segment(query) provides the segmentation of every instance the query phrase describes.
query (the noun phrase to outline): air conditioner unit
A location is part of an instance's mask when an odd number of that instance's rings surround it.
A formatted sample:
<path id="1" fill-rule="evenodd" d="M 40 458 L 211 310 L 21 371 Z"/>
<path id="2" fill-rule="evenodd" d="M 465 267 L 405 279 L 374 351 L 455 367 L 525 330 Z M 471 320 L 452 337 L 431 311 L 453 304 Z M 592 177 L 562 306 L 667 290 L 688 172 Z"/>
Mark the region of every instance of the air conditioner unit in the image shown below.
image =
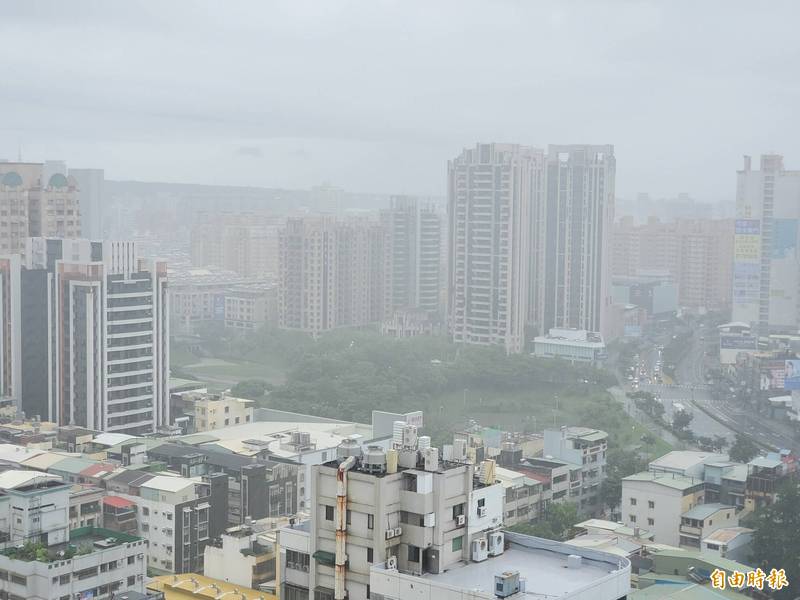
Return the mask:
<path id="1" fill-rule="evenodd" d="M 496 556 L 502 554 L 504 551 L 504 536 L 503 532 L 497 531 L 489 534 L 488 539 L 488 552 L 490 556 Z"/>
<path id="2" fill-rule="evenodd" d="M 482 562 L 488 558 L 488 550 L 487 543 L 485 538 L 482 538 L 473 540 L 472 544 L 471 553 L 471 557 L 474 562 Z"/>
<path id="3" fill-rule="evenodd" d="M 460 526 L 464 526 L 466 522 L 466 516 L 462 514 L 463 515 L 458 515 L 456 518 L 457 525 Z"/>
<path id="4" fill-rule="evenodd" d="M 484 506 L 480 507 L 478 507 L 477 512 L 478 516 L 481 517 L 485 517 L 487 514 L 487 508 Z"/>
<path id="5" fill-rule="evenodd" d="M 394 532 L 395 536 L 399 536 L 402 535 L 402 529 L 403 528 L 399 527 L 394 530 Z"/>
<path id="6" fill-rule="evenodd" d="M 386 568 L 389 569 L 397 569 L 397 557 L 395 556 L 389 556 L 386 562 Z"/>
<path id="7" fill-rule="evenodd" d="M 302 571 L 307 572 L 309 572 L 309 565 L 307 564 L 303 564 L 302 567 Z"/>
<path id="8" fill-rule="evenodd" d="M 386 539 L 390 539 L 390 538 L 394 537 L 394 529 L 391 528 L 387 528 L 385 535 Z"/>

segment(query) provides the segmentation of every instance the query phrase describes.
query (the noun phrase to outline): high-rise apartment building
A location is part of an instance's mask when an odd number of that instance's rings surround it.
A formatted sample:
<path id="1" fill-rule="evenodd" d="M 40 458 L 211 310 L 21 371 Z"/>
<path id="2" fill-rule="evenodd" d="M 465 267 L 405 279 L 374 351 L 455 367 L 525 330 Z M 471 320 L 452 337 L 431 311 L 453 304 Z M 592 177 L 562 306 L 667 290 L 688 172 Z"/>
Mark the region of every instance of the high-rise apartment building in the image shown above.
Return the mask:
<path id="1" fill-rule="evenodd" d="M 191 229 L 191 257 L 193 265 L 199 267 L 215 267 L 232 271 L 249 278 L 263 278 L 277 274 L 278 268 L 278 232 L 282 223 L 281 219 L 266 215 L 250 213 L 202 213 Z"/>
<path id="2" fill-rule="evenodd" d="M 544 157 L 541 151 L 522 146 L 507 144 L 479 144 L 474 148 L 466 149 L 448 164 L 448 323 L 454 342 L 501 345 L 509 352 L 521 352 L 525 345 L 525 328 L 530 290 L 529 281 L 531 266 L 531 208 Z"/>
<path id="3" fill-rule="evenodd" d="M 800 171 L 785 170 L 782 155 L 761 155 L 760 170 L 753 170 L 750 156 L 745 157 L 743 169 L 737 173 L 736 217 L 734 233 L 734 246 L 732 310 L 733 320 L 745 322 L 758 327 L 759 333 L 780 332 L 796 332 L 800 323 L 800 257 L 798 253 L 798 224 L 800 220 Z"/>
<path id="4" fill-rule="evenodd" d="M 26 237 L 39 237 L 75 238 L 81 236 L 81 220 L 78 188 L 75 179 L 67 176 L 65 166 L 59 162 L 36 163 L 0 162 L 0 254 L 19 253 L 24 250 Z"/>
<path id="5" fill-rule="evenodd" d="M 13 292 L 20 289 L 20 256 L 15 254 L 0 257 L 0 410 L 7 408 L 14 408 L 19 398 L 21 382 L 21 341 L 20 332 L 22 299 L 19 294 Z"/>
<path id="6" fill-rule="evenodd" d="M 104 169 L 70 169 L 69 171 L 69 177 L 74 179 L 78 185 L 81 217 L 81 235 L 88 239 L 98 240 L 104 238 L 105 183 Z"/>
<path id="7" fill-rule="evenodd" d="M 653 218 L 643 225 L 636 225 L 631 217 L 625 217 L 614 225 L 612 270 L 614 276 L 625 277 L 653 276 L 670 278 L 678 288 L 678 304 L 682 307 L 691 309 L 720 310 L 730 306 L 730 294 L 732 279 L 734 221 L 729 219 L 681 220 L 666 223 Z"/>
<path id="8" fill-rule="evenodd" d="M 139 259 L 133 242 L 92 242 L 81 239 L 72 240 L 32 238 L 27 243 L 24 268 L 7 259 L 0 260 L 3 284 L 0 306 L 22 306 L 17 319 L 12 308 L 10 328 L 21 341 L 19 346 L 3 344 L 2 364 L 19 365 L 17 380 L 11 379 L 15 405 L 26 413 L 65 425 L 73 424 L 99 430 L 137 435 L 154 432 L 157 428 L 169 424 L 169 336 L 166 262 Z"/>
<path id="9" fill-rule="evenodd" d="M 440 312 L 442 217 L 433 204 L 420 202 L 417 198 L 406 196 L 391 197 L 389 208 L 381 211 L 381 222 L 386 230 L 388 255 L 386 279 L 387 283 L 388 307 L 390 311 L 405 309 L 420 309 L 434 316 Z"/>
<path id="10" fill-rule="evenodd" d="M 386 309 L 385 280 L 386 267 L 385 230 L 379 224 L 361 219 L 338 221 L 328 216 L 310 216 L 289 219 L 279 238 L 279 281 L 278 304 L 280 327 L 305 331 L 314 335 L 336 327 L 365 325 L 383 320 Z"/>
<path id="11" fill-rule="evenodd" d="M 540 196 L 535 198 L 531 219 L 533 259 L 530 278 L 530 322 L 538 332 L 545 333 L 552 328 L 574 328 L 603 333 L 607 309 L 611 304 L 611 229 L 613 224 L 616 164 L 612 145 L 550 145 L 548 149 Z"/>

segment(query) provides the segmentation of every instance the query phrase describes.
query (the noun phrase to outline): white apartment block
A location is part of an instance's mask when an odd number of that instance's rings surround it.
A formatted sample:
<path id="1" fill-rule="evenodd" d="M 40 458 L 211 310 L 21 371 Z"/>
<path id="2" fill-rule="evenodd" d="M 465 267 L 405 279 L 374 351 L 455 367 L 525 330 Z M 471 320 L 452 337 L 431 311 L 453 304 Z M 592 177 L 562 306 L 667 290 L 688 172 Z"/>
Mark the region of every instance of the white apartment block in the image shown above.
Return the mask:
<path id="1" fill-rule="evenodd" d="M 309 589 L 317 598 L 364 600 L 370 597 L 370 570 L 373 565 L 389 561 L 405 573 L 439 573 L 468 558 L 476 546 L 479 553 L 502 545 L 502 538 L 491 537 L 502 527 L 503 487 L 494 482 L 493 462 L 476 478 L 473 465 L 440 460 L 438 449 L 430 448 L 423 437 L 422 449 L 418 444 L 415 427 L 399 425 L 395 441 L 396 448 L 385 451 L 376 445 L 362 449 L 356 442 L 346 442 L 340 447 L 337 460 L 313 468 L 310 546 L 314 550 L 310 566 Z"/>
<path id="2" fill-rule="evenodd" d="M 181 396 L 184 402 L 193 405 L 195 432 L 210 431 L 234 425 L 246 424 L 253 421 L 254 401 L 235 397 L 225 393 L 215 394 L 189 392 Z"/>
<path id="3" fill-rule="evenodd" d="M 599 497 L 600 489 L 607 473 L 607 457 L 608 435 L 605 431 L 583 427 L 564 427 L 559 430 L 544 430 L 544 456 L 551 457 L 579 466 L 581 479 L 580 494 L 577 499 L 578 511 L 583 514 L 596 514 L 602 510 L 602 504 Z"/>
<path id="4" fill-rule="evenodd" d="M 621 511 L 623 523 L 633 529 L 640 528 L 653 533 L 655 542 L 679 547 L 681 537 L 680 528 L 682 516 L 697 506 L 703 504 L 705 488 L 704 480 L 671 473 L 661 473 L 643 472 L 623 478 L 622 487 Z"/>
<path id="5" fill-rule="evenodd" d="M 507 144 L 479 144 L 474 148 L 466 149 L 448 164 L 448 211 L 449 229 L 448 252 L 448 325 L 454 342 L 488 345 L 502 345 L 509 354 L 522 352 L 525 345 L 524 333 L 528 310 L 531 261 L 531 214 L 534 195 L 544 158 L 542 151 L 522 146 Z"/>
<path id="6" fill-rule="evenodd" d="M 737 172 L 736 207 L 736 220 L 734 226 L 734 262 L 732 310 L 732 321 L 747 323 L 756 328 L 762 336 L 771 332 L 794 333 L 800 324 L 798 307 L 800 300 L 800 259 L 797 252 L 800 217 L 800 171 L 785 170 L 782 155 L 761 155 L 759 170 L 753 170 L 750 156 L 745 157 L 743 169 Z"/>
<path id="7" fill-rule="evenodd" d="M 147 542 L 138 537 L 90 526 L 86 526 L 70 531 L 70 486 L 59 477 L 35 471 L 11 470 L 0 473 L 0 529 L 8 533 L 8 542 L 0 553 L 0 595 L 7 600 L 62 600 L 70 598 L 91 598 L 106 599 L 116 592 L 143 591 L 147 562 Z"/>

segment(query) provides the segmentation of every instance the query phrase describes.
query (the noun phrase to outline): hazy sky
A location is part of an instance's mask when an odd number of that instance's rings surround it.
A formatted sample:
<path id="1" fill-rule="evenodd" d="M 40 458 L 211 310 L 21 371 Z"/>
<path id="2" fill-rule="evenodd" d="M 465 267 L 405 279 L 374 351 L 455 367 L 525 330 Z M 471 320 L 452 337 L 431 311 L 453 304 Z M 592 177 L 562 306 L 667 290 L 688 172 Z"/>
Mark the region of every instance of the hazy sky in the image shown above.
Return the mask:
<path id="1" fill-rule="evenodd" d="M 24 160 L 65 159 L 73 166 L 106 168 L 107 178 L 308 188 L 324 181 L 355 191 L 444 194 L 446 161 L 476 141 L 513 141 L 542 147 L 549 143 L 613 143 L 617 149 L 617 195 L 631 198 L 638 190 L 669 196 L 685 190 L 701 200 L 731 199 L 742 154 L 775 151 L 785 154 L 788 167 L 800 168 L 800 34 L 800 2 L 620 1 L 376 1 L 151 1 L 0 0 L 0 157 L 15 158 L 20 144 Z"/>

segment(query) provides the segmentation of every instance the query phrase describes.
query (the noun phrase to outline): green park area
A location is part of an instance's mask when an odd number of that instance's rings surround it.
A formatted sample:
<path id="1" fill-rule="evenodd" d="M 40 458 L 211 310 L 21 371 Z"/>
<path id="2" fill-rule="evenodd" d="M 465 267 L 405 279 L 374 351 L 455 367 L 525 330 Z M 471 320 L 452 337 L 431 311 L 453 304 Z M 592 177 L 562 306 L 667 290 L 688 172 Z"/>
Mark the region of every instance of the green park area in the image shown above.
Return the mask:
<path id="1" fill-rule="evenodd" d="M 565 424 L 595 427 L 608 431 L 615 447 L 639 451 L 642 455 L 659 456 L 671 447 L 630 418 L 606 390 L 615 380 L 609 373 L 584 365 L 520 355 L 507 356 L 500 348 L 455 346 L 443 338 L 427 337 L 399 340 L 385 338 L 372 331 L 346 329 L 329 332 L 315 340 L 301 333 L 265 329 L 247 336 L 227 334 L 219 329 L 202 332 L 194 338 L 173 340 L 171 360 L 174 376 L 205 381 L 213 391 L 229 388 L 256 401 L 262 406 L 340 419 L 370 422 L 372 409 L 403 412 L 421 409 L 425 412 L 426 431 L 438 445 L 450 441 L 453 431 L 467 426 L 473 421 L 483 426 L 531 432 Z"/>

